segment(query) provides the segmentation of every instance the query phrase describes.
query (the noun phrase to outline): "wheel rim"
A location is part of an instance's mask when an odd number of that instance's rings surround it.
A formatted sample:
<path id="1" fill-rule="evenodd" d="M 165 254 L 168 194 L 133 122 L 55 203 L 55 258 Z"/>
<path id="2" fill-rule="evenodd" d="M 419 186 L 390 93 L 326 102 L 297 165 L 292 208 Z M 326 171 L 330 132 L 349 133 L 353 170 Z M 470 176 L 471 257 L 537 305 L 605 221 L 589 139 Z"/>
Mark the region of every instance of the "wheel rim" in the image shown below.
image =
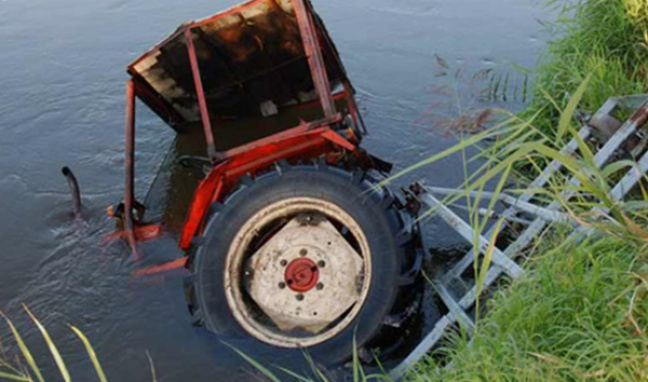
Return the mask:
<path id="1" fill-rule="evenodd" d="M 371 255 L 366 237 L 357 222 L 347 213 L 333 203 L 313 198 L 291 198 L 265 207 L 247 221 L 234 238 L 227 256 L 224 278 L 227 302 L 236 320 L 246 331 L 259 340 L 276 346 L 292 348 L 313 346 L 331 339 L 349 326 L 359 313 L 366 299 L 371 281 Z"/>

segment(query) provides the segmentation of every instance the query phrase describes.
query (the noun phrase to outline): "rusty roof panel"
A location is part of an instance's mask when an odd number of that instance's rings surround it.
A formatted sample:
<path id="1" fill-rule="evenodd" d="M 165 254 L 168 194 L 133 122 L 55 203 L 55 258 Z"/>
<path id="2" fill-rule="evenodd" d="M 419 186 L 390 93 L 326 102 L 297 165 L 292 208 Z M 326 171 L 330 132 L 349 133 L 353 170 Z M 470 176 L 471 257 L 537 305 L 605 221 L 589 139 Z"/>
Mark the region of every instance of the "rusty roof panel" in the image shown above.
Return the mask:
<path id="1" fill-rule="evenodd" d="M 236 118 L 262 115 L 285 107 L 317 100 L 316 94 L 291 0 L 254 0 L 201 21 L 183 24 L 175 33 L 127 67 L 136 82 L 142 83 L 148 92 L 138 92 L 138 96 L 168 123 L 177 128 L 200 121 L 200 112 L 185 39 L 185 31 L 189 29 L 193 38 L 209 111 L 212 118 Z M 321 20 L 314 14 L 315 24 L 323 46 L 323 53 L 332 88 L 336 86 L 343 80 L 344 70 Z"/>

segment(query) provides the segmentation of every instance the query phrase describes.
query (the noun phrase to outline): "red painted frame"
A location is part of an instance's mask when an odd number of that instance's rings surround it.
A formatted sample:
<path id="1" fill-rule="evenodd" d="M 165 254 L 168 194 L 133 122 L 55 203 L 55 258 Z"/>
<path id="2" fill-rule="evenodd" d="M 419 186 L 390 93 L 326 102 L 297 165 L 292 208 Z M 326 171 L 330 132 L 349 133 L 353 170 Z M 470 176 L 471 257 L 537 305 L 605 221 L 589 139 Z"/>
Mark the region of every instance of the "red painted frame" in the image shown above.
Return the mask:
<path id="1" fill-rule="evenodd" d="M 318 35 L 309 5 L 303 0 L 292 0 L 309 64 L 314 85 L 325 117 L 320 120 L 308 123 L 304 122 L 299 126 L 233 149 L 223 153 L 216 153 L 212 126 L 202 83 L 200 71 L 193 42 L 192 29 L 200 26 L 204 21 L 191 24 L 176 33 L 184 33 L 187 40 L 187 48 L 201 113 L 209 158 L 214 162 L 214 167 L 196 190 L 179 243 L 180 248 L 187 250 L 195 237 L 202 234 L 207 212 L 214 203 L 223 201 L 235 184 L 246 174 L 254 174 L 281 160 L 298 160 L 311 159 L 347 151 L 360 158 L 366 163 L 371 163 L 369 156 L 357 148 L 359 140 L 352 129 L 337 131 L 333 128 L 342 122 L 343 116 L 336 112 L 334 99 L 322 53 L 322 36 Z M 125 206 L 123 218 L 124 234 L 117 236 L 126 237 L 137 257 L 136 244 L 139 237 L 137 223 L 134 219 L 133 212 L 136 201 L 134 195 L 135 100 L 139 89 L 131 79 L 127 88 L 126 149 L 126 169 Z M 181 259 L 158 266 L 137 271 L 137 275 L 149 275 L 185 266 L 185 260 Z M 344 80 L 344 94 L 351 115 L 357 126 L 360 119 L 350 83 Z M 215 17 L 223 17 L 226 13 Z M 230 13 L 241 7 L 229 11 Z"/>

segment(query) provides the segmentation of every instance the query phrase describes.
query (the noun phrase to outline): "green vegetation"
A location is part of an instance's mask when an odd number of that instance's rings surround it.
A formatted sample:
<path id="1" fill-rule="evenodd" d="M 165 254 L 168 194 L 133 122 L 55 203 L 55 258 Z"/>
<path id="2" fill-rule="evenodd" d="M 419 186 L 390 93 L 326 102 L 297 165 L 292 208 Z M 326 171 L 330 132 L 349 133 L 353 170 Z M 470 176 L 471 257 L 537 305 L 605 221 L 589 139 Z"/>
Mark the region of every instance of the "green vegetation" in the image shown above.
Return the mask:
<path id="1" fill-rule="evenodd" d="M 20 352 L 11 358 L 0 346 L 0 380 L 31 382 L 37 381 L 44 382 L 45 380 L 42 372 L 34 358 L 31 351 L 10 319 L 0 313 L 5 320 L 11 332 L 14 342 Z M 62 356 L 47 330 L 25 305 L 24 309 L 40 332 L 51 355 L 57 367 L 59 377 L 67 382 L 71 381 L 71 377 L 68 370 L 65 362 Z M 76 335 L 83 344 L 95 370 L 99 381 L 103 382 L 107 381 L 106 377 L 96 354 L 92 346 L 86 336 L 76 327 L 70 325 L 70 328 Z"/>
<path id="2" fill-rule="evenodd" d="M 524 116 L 529 118 L 537 113 L 536 123 L 544 133 L 551 135 L 560 110 L 564 109 L 569 99 L 570 92 L 577 88 L 587 77 L 591 76 L 590 84 L 582 98 L 580 109 L 586 112 L 594 112 L 611 96 L 645 93 L 648 89 L 648 2 L 644 0 L 551 0 L 547 3 L 558 10 L 557 21 L 549 25 L 553 35 L 548 50 L 536 72 L 536 77 L 531 104 Z"/>
<path id="3" fill-rule="evenodd" d="M 648 270 L 646 266 L 646 250 L 617 238 L 606 238 L 601 240 L 579 244 L 567 243 L 537 255 L 530 264 L 532 273 L 505 292 L 499 293 L 491 303 L 492 309 L 487 317 L 479 323 L 472 345 L 457 337 L 439 352 L 454 361 L 452 369 L 439 369 L 432 360 L 420 365 L 410 378 L 415 381 L 580 381 L 593 380 L 616 381 L 648 381 L 648 298 Z M 556 243 L 564 239 L 563 235 L 556 235 L 551 242 Z"/>
<path id="4" fill-rule="evenodd" d="M 274 365 L 272 370 L 240 350 L 226 343 L 229 347 L 271 382 L 281 382 L 287 380 L 303 382 L 336 382 L 336 380 L 329 376 L 320 369 L 308 353 L 304 351 L 304 357 L 307 362 L 310 369 L 310 376 L 301 375 L 284 367 Z M 367 373 L 364 368 L 358 356 L 357 347 L 354 342 L 353 348 L 354 348 L 351 366 L 352 382 L 358 382 L 381 381 L 391 381 L 384 370 L 379 373 Z"/>

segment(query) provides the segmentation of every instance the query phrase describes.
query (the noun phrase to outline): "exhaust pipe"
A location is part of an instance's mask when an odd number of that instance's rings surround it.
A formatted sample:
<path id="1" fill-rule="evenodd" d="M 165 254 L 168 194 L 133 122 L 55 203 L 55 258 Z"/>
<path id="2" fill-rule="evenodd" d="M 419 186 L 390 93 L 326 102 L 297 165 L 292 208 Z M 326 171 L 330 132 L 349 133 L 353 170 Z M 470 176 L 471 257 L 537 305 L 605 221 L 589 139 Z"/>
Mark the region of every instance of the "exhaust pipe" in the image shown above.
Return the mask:
<path id="1" fill-rule="evenodd" d="M 72 198 L 73 208 L 73 214 L 77 219 L 81 217 L 82 208 L 81 199 L 81 195 L 80 190 L 77 179 L 71 169 L 70 170 L 67 166 L 62 168 L 62 174 L 66 177 L 71 194 Z"/>

